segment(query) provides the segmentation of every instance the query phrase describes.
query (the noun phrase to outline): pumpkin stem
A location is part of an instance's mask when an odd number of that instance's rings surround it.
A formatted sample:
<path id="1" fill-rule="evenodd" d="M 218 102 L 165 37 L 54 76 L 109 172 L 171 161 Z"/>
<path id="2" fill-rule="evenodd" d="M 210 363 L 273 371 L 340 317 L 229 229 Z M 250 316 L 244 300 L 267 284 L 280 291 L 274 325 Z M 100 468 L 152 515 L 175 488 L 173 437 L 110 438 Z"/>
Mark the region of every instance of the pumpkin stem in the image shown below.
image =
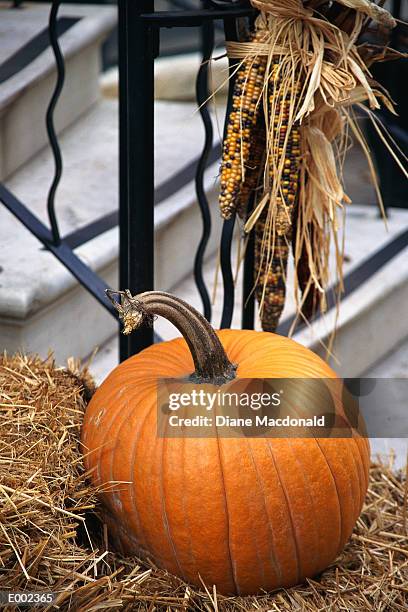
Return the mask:
<path id="1" fill-rule="evenodd" d="M 194 362 L 195 372 L 190 376 L 190 380 L 197 382 L 209 382 L 220 385 L 234 379 L 237 366 L 230 362 L 218 337 L 210 324 L 199 312 L 182 300 L 168 293 L 156 291 L 147 292 L 132 296 L 129 290 L 121 291 L 113 291 L 109 289 L 105 292 L 116 308 L 124 325 L 123 334 L 129 334 L 135 329 L 146 323 L 152 324 L 155 315 L 162 316 L 168 320 L 180 331 L 188 345 Z M 120 303 L 116 301 L 115 296 L 120 296 Z"/>

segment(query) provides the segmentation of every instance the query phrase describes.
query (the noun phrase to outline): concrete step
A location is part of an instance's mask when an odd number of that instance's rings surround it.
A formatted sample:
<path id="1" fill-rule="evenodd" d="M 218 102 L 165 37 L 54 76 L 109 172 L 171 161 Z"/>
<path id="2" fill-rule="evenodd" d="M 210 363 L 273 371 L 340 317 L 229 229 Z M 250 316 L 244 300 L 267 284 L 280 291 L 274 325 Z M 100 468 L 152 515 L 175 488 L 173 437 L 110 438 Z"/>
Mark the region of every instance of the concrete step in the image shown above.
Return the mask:
<path id="1" fill-rule="evenodd" d="M 176 101 L 196 101 L 196 78 L 203 56 L 199 53 L 186 53 L 184 54 L 159 57 L 154 62 L 154 90 L 155 98 L 159 100 Z M 217 47 L 217 59 L 209 63 L 210 76 L 209 83 L 210 91 L 214 93 L 216 100 L 225 99 L 228 93 L 228 58 L 222 55 L 225 49 Z M 101 87 L 103 95 L 109 98 L 118 98 L 119 82 L 118 67 L 113 67 L 104 73 L 101 79 Z"/>
<path id="2" fill-rule="evenodd" d="M 8 176 L 40 150 L 47 142 L 45 123 L 45 114 L 56 80 L 56 69 L 54 56 L 48 42 L 46 31 L 51 4 L 25 3 L 18 9 L 10 8 L 11 2 L 0 2 L 0 107 L 0 181 Z M 66 61 L 66 76 L 65 85 L 54 117 L 58 133 L 71 124 L 91 106 L 96 102 L 100 94 L 99 83 L 101 44 L 117 22 L 116 9 L 112 7 L 71 4 L 64 3 L 58 12 L 65 32 L 58 38 Z"/>
<path id="3" fill-rule="evenodd" d="M 0 283 L 0 343 L 3 349 L 14 351 L 20 348 L 45 354 L 52 348 L 60 362 L 70 355 L 85 356 L 115 333 L 117 324 L 74 279 L 50 253 L 42 249 L 40 243 L 5 209 L 0 206 L 0 241 L 2 245 Z M 62 235 L 66 235 L 116 210 L 118 206 L 118 108 L 116 100 L 104 100 L 63 133 L 60 141 L 64 160 L 63 177 L 57 194 L 56 207 Z M 194 255 L 201 233 L 201 218 L 195 196 L 194 185 L 192 180 L 155 207 L 156 252 L 155 269 L 157 288 L 169 289 L 192 271 Z M 203 129 L 194 104 L 157 102 L 155 115 L 156 133 L 156 184 L 158 188 L 177 171 L 199 156 L 203 140 Z M 47 223 L 46 206 L 47 193 L 53 174 L 53 161 L 49 150 L 45 149 L 6 181 L 7 187 L 41 219 Z M 114 228 L 78 247 L 75 252 L 106 280 L 107 285 L 117 288 L 118 230 Z M 218 167 L 217 162 L 206 172 L 205 187 L 214 205 Z M 216 208 L 212 204 L 214 227 L 207 253 L 213 254 L 219 242 L 220 224 Z"/>
<path id="4" fill-rule="evenodd" d="M 365 377 L 394 379 L 408 378 L 408 341 L 404 340 L 387 355 L 366 372 L 364 374 Z M 395 468 L 401 468 L 406 465 L 408 458 L 408 438 L 398 438 L 386 439 L 380 438 L 371 441 L 371 449 L 374 454 L 387 455 L 391 453 L 395 453 Z M 389 405 L 398 406 L 398 413 L 402 415 L 407 415 L 407 404 L 406 397 L 402 398 L 396 392 L 394 396 L 389 398 Z"/>

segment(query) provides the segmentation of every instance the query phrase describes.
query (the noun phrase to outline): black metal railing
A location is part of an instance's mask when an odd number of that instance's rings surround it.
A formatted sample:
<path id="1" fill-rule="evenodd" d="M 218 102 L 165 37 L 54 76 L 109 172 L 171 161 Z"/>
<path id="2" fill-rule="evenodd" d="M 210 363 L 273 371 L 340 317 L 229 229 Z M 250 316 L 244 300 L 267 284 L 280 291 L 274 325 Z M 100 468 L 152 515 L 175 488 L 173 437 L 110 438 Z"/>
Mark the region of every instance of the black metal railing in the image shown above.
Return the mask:
<path id="1" fill-rule="evenodd" d="M 64 31 L 58 16 L 61 0 L 52 0 L 49 22 L 49 39 L 54 52 L 57 70 L 57 81 L 47 113 L 47 128 L 55 163 L 55 174 L 51 183 L 47 205 L 50 228 L 41 221 L 1 183 L 0 200 L 35 237 L 52 253 L 95 298 L 106 309 L 116 318 L 116 311 L 105 295 L 106 283 L 80 260 L 74 250 L 77 246 L 119 224 L 119 287 L 130 290 L 133 294 L 154 289 L 154 206 L 193 179 L 202 218 L 202 232 L 194 261 L 194 277 L 202 302 L 204 315 L 211 321 L 211 304 L 203 276 L 203 261 L 211 230 L 211 215 L 204 187 L 205 169 L 220 155 L 220 142 L 214 145 L 212 120 L 206 104 L 209 97 L 208 63 L 213 51 L 215 26 L 222 27 L 228 40 L 236 40 L 241 22 L 253 19 L 255 12 L 247 0 L 202 0 L 200 8 L 184 8 L 186 0 L 177 0 L 178 9 L 170 11 L 155 11 L 155 0 L 118 0 L 119 34 L 119 209 L 66 236 L 60 236 L 57 218 L 56 194 L 63 167 L 54 125 L 54 113 L 62 88 L 64 77 L 64 60 L 57 37 Z M 192 162 L 155 190 L 154 185 L 154 61 L 160 51 L 160 32 L 162 28 L 187 28 L 192 26 L 201 28 L 203 61 L 196 78 L 196 95 L 203 125 L 203 146 L 200 158 Z M 223 282 L 223 306 L 221 328 L 230 327 L 233 315 L 235 287 L 232 270 L 231 252 L 235 218 L 223 223 L 220 250 L 220 260 Z M 345 277 L 345 295 L 352 292 L 408 244 L 408 232 L 403 232 Z M 254 328 L 253 268 L 253 243 L 250 239 L 246 248 L 243 277 L 242 328 Z M 120 336 L 120 356 L 122 360 L 148 346 L 154 341 L 153 329 L 146 329 L 130 336 Z M 280 325 L 279 333 L 287 333 L 294 320 L 286 320 Z M 231 99 L 234 65 L 232 61 L 228 109 Z M 39 51 L 31 48 L 30 53 Z"/>
<path id="2" fill-rule="evenodd" d="M 48 195 L 47 207 L 50 229 L 43 223 L 3 185 L 0 185 L 0 200 L 42 243 L 111 314 L 116 316 L 114 309 L 106 298 L 104 281 L 80 260 L 74 251 L 76 247 L 119 223 L 119 285 L 121 289 L 129 288 L 134 294 L 154 288 L 154 204 L 194 178 L 197 198 L 203 222 L 201 239 L 197 247 L 194 265 L 194 277 L 202 302 L 205 316 L 211 320 L 211 304 L 203 276 L 203 261 L 211 230 L 211 216 L 204 186 L 204 175 L 207 166 L 220 156 L 220 144 L 213 145 L 213 132 L 212 121 L 206 102 L 209 97 L 208 74 L 208 60 L 213 52 L 215 23 L 223 28 L 229 38 L 236 37 L 238 20 L 250 18 L 254 11 L 246 0 L 202 0 L 198 9 L 180 0 L 177 10 L 155 11 L 155 0 L 118 0 L 119 40 L 119 213 L 114 212 L 64 237 L 60 236 L 56 203 L 57 190 L 63 169 L 63 163 L 54 126 L 54 113 L 64 83 L 64 60 L 58 41 L 61 30 L 61 22 L 57 16 L 62 0 L 52 0 L 48 31 L 56 62 L 57 80 L 46 116 L 47 131 L 55 162 L 55 172 Z M 201 28 L 203 60 L 196 79 L 196 96 L 203 124 L 203 149 L 200 157 L 154 191 L 154 90 L 153 67 L 160 48 L 160 32 L 162 28 L 184 28 L 193 26 Z M 224 223 L 221 251 L 221 266 L 224 283 L 224 302 L 222 327 L 230 326 L 234 302 L 234 288 L 230 257 L 233 221 Z M 123 359 L 153 343 L 153 330 L 146 329 L 130 337 L 120 336 L 120 358 Z"/>

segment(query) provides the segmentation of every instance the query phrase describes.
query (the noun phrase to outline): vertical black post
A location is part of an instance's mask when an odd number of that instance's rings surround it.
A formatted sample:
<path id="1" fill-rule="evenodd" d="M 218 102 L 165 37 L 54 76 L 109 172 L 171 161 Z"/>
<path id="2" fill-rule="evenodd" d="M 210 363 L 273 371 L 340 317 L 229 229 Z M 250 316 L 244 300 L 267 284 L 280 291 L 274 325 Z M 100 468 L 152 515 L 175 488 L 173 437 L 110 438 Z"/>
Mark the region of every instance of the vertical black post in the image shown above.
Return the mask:
<path id="1" fill-rule="evenodd" d="M 210 209 L 204 186 L 204 176 L 213 140 L 213 132 L 212 121 L 208 106 L 209 92 L 209 61 L 212 55 L 214 44 L 214 22 L 206 22 L 201 27 L 201 38 L 202 60 L 196 79 L 196 99 L 204 129 L 204 143 L 201 155 L 198 161 L 195 176 L 195 188 L 202 219 L 202 232 L 194 262 L 194 279 L 203 304 L 203 314 L 207 320 L 211 322 L 212 311 L 210 299 L 203 275 L 203 264 L 206 249 L 211 232 L 211 218 Z"/>
<path id="2" fill-rule="evenodd" d="M 142 13 L 154 11 L 154 0 L 118 0 L 119 28 L 119 130 L 120 134 L 119 147 L 120 170 L 119 174 L 120 186 L 119 194 L 120 250 L 120 272 L 119 285 L 121 290 L 128 288 L 134 294 L 153 289 L 154 283 L 154 63 L 155 47 L 154 32 L 140 17 Z M 120 336 L 120 359 L 123 360 L 153 343 L 153 329 L 145 328 L 130 336 Z"/>
<path id="3" fill-rule="evenodd" d="M 235 289 L 232 268 L 231 255 L 235 218 L 235 214 L 231 219 L 224 221 L 221 235 L 220 258 L 220 264 L 223 281 L 224 294 L 222 315 L 220 325 L 220 329 L 231 328 L 235 299 Z M 230 75 L 228 97 L 223 137 L 226 136 L 228 117 L 232 104 L 233 90 L 235 78 L 234 69 L 238 61 L 229 59 L 229 73 Z M 225 41 L 237 40 L 237 29 L 238 25 L 236 20 L 225 18 L 224 23 Z"/>
<path id="4" fill-rule="evenodd" d="M 393 5 L 392 12 L 393 16 L 397 19 L 401 19 L 402 5 L 402 0 L 393 0 Z"/>
<path id="5" fill-rule="evenodd" d="M 249 234 L 244 258 L 243 271 L 243 284 L 242 307 L 242 316 L 241 323 L 242 329 L 254 329 L 255 301 L 254 290 L 254 268 L 255 264 L 254 249 L 255 244 L 254 235 L 254 228 Z M 254 196 L 252 195 L 249 203 L 248 204 L 248 213 L 252 210 L 253 206 Z"/>

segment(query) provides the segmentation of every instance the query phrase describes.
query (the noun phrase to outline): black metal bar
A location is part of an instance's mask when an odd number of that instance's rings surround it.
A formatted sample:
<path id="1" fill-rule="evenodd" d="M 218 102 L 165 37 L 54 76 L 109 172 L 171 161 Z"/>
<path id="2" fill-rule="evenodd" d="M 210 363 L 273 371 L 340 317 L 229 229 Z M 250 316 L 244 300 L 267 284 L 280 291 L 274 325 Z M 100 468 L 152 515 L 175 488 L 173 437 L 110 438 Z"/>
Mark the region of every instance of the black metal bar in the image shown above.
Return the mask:
<path id="1" fill-rule="evenodd" d="M 402 0 L 393 0 L 393 5 L 392 12 L 393 16 L 397 19 L 401 19 L 402 5 Z"/>
<path id="2" fill-rule="evenodd" d="M 204 143 L 202 153 L 197 165 L 195 181 L 195 186 L 197 198 L 201 213 L 202 221 L 202 235 L 198 246 L 194 263 L 194 276 L 196 285 L 202 301 L 204 315 L 208 321 L 211 321 L 212 311 L 210 297 L 203 276 L 203 264 L 205 252 L 211 232 L 211 218 L 208 200 L 204 188 L 204 173 L 208 163 L 208 158 L 211 150 L 213 138 L 213 130 L 211 116 L 208 107 L 209 90 L 208 83 L 209 61 L 212 55 L 214 44 L 214 23 L 207 23 L 202 26 L 202 47 L 203 51 L 202 62 L 197 75 L 196 86 L 196 98 L 205 133 Z"/>
<path id="3" fill-rule="evenodd" d="M 57 80 L 46 114 L 46 124 L 47 132 L 54 159 L 55 169 L 53 180 L 49 190 L 47 201 L 47 210 L 54 242 L 57 246 L 61 241 L 60 234 L 57 220 L 55 212 L 55 196 L 62 174 L 62 157 L 54 125 L 54 112 L 64 85 L 65 75 L 65 68 L 64 59 L 58 42 L 57 21 L 58 11 L 61 4 L 61 0 L 53 0 L 50 13 L 49 22 L 49 34 L 50 42 L 55 58 L 57 70 Z"/>
<path id="4" fill-rule="evenodd" d="M 178 7 L 182 10 L 194 10 L 194 5 L 187 1 L 183 0 L 171 0 L 171 4 L 174 6 Z M 213 21 L 214 25 L 214 26 L 218 31 L 218 29 L 223 30 L 223 26 L 218 20 L 214 20 L 216 21 Z M 208 1 L 210 0 L 206 0 L 206 4 L 210 5 L 212 3 Z"/>
<path id="5" fill-rule="evenodd" d="M 0 200 L 5 206 L 28 230 L 33 235 L 43 244 L 45 248 L 51 252 L 78 281 L 114 318 L 118 322 L 117 312 L 110 301 L 106 296 L 105 290 L 109 288 L 103 279 L 83 262 L 63 240 L 58 246 L 54 244 L 52 234 L 48 227 L 39 219 L 2 184 L 0 182 Z M 161 342 L 162 338 L 154 333 L 154 342 Z"/>
<path id="6" fill-rule="evenodd" d="M 206 22 L 213 21 L 219 19 L 225 19 L 227 15 L 230 20 L 251 16 L 257 12 L 254 9 L 246 7 L 232 7 L 225 9 L 215 10 L 217 9 L 209 9 L 177 11 L 164 11 L 141 13 L 141 19 L 142 21 L 156 28 L 173 27 L 198 27 L 202 25 Z"/>
<path id="7" fill-rule="evenodd" d="M 220 260 L 220 266 L 222 274 L 224 291 L 222 316 L 220 325 L 220 329 L 230 328 L 231 326 L 234 308 L 235 296 L 235 290 L 231 259 L 232 251 L 232 243 L 235 221 L 235 217 L 233 217 L 227 221 L 224 220 L 221 237 Z"/>
<path id="8" fill-rule="evenodd" d="M 253 230 L 247 236 L 247 240 L 246 249 L 244 257 L 243 270 L 243 287 L 241 325 L 243 329 L 253 329 L 254 327 L 255 306 L 254 283 L 254 267 L 255 263 L 254 250 L 255 243 Z M 248 213 L 253 209 L 254 196 L 252 195 L 248 204 Z"/>
<path id="9" fill-rule="evenodd" d="M 224 221 L 221 235 L 220 264 L 223 281 L 223 306 L 220 329 L 231 327 L 235 298 L 235 290 L 231 258 L 235 219 L 234 217 L 227 221 Z M 229 60 L 229 74 L 230 72 L 228 99 L 224 129 L 224 136 L 225 138 L 228 117 L 232 103 L 232 97 L 235 78 L 234 75 L 234 68 L 238 60 Z M 237 40 L 237 23 L 235 19 L 231 19 L 229 16 L 224 21 L 225 40 Z"/>
<path id="10" fill-rule="evenodd" d="M 117 319 L 117 314 L 115 309 L 105 295 L 106 282 L 102 279 L 94 272 L 63 242 L 55 244 L 52 233 L 49 228 L 14 196 L 4 185 L 0 183 L 0 200 L 13 215 L 47 248 L 96 299 L 99 303 Z"/>
<path id="11" fill-rule="evenodd" d="M 153 79 L 154 51 L 154 34 L 146 21 L 141 19 L 141 13 L 154 11 L 154 0 L 140 0 L 136 2 L 127 0 L 118 0 L 119 26 L 119 64 L 120 182 L 120 289 L 129 289 L 134 294 L 153 289 L 154 253 L 154 85 Z M 120 355 L 121 361 L 153 343 L 153 329 L 145 328 L 137 333 L 127 337 L 120 335 Z"/>

